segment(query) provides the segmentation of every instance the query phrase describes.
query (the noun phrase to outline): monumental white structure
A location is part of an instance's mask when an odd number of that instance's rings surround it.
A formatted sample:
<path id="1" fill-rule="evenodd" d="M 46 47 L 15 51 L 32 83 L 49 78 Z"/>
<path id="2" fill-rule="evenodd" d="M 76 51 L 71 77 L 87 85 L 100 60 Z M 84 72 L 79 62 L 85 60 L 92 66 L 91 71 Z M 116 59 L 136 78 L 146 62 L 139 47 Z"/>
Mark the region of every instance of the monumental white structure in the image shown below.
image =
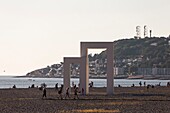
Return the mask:
<path id="1" fill-rule="evenodd" d="M 80 64 L 80 89 L 84 88 L 84 93 L 87 94 L 89 93 L 89 72 L 88 53 L 88 49 L 93 49 L 106 48 L 107 60 L 107 93 L 108 95 L 112 95 L 113 93 L 113 42 L 81 42 L 81 56 L 79 57 L 64 57 L 64 89 L 67 89 L 65 88 L 70 87 L 70 64 L 75 63 Z"/>
<path id="2" fill-rule="evenodd" d="M 75 64 L 80 64 L 81 67 L 81 62 L 82 62 L 80 57 L 64 57 L 64 95 L 65 93 L 65 89 L 69 87 L 69 89 L 71 89 L 70 86 L 70 64 L 74 63 Z M 81 73 L 80 71 L 80 75 L 81 77 Z"/>

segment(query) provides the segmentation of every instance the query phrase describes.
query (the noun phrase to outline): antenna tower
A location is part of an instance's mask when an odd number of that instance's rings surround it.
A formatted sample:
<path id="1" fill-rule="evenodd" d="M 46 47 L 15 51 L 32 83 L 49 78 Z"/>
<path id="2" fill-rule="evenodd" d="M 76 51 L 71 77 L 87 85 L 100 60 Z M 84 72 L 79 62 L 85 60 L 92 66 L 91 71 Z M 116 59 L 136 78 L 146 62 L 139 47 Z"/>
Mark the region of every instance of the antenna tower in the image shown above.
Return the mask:
<path id="1" fill-rule="evenodd" d="M 152 30 L 150 30 L 150 39 L 152 36 Z"/>
<path id="2" fill-rule="evenodd" d="M 144 38 L 148 37 L 148 29 L 146 25 L 144 27 Z"/>
<path id="3" fill-rule="evenodd" d="M 136 26 L 136 36 L 139 40 L 141 37 L 141 30 L 140 26 Z"/>

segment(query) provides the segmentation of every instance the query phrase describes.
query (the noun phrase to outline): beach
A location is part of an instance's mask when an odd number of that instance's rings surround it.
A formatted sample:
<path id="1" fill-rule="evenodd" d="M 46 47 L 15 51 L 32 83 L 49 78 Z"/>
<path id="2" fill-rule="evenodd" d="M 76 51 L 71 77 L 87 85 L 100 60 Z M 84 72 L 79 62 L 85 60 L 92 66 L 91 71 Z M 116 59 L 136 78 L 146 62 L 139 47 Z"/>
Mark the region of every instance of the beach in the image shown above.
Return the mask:
<path id="1" fill-rule="evenodd" d="M 150 87 L 148 90 L 146 87 L 115 87 L 114 90 L 114 95 L 106 95 L 106 88 L 90 88 L 90 92 L 88 95 L 84 96 L 80 94 L 78 95 L 80 99 L 74 99 L 74 95 L 72 91 L 70 100 L 69 98 L 61 100 L 56 90 L 52 88 L 47 88 L 47 97 L 43 99 L 42 98 L 42 91 L 37 88 L 27 88 L 5 89 L 1 89 L 0 92 L 0 112 L 3 113 L 58 113 L 84 113 L 89 112 L 93 113 L 98 112 L 107 113 L 169 113 L 170 111 L 170 87 L 160 86 L 156 86 L 153 88 Z"/>

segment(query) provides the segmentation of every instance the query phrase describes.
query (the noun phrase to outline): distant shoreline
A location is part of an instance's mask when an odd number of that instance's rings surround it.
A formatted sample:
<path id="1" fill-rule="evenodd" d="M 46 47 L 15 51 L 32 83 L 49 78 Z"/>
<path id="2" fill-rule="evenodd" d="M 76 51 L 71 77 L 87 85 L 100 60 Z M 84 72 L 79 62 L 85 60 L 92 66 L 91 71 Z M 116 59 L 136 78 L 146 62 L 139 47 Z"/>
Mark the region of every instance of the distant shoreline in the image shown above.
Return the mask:
<path id="1" fill-rule="evenodd" d="M 25 77 L 32 78 L 64 78 L 62 77 L 50 77 L 36 76 L 14 76 L 14 78 L 25 78 L 23 77 L 27 78 Z M 88 77 L 91 79 L 107 79 L 107 77 Z M 114 79 L 127 79 L 127 77 L 114 77 Z M 69 77 L 72 78 L 80 78 L 78 77 Z"/>
<path id="2" fill-rule="evenodd" d="M 156 77 L 154 78 L 150 77 L 152 78 L 145 77 L 141 79 L 144 80 L 170 80 L 170 77 Z M 27 78 L 25 77 L 32 78 L 64 78 L 62 77 L 49 77 L 35 76 L 37 77 L 33 76 L 12 76 L 15 78 Z M 131 79 L 130 79 L 127 77 L 114 77 L 114 79 L 123 79 L 136 80 L 135 78 Z M 107 79 L 107 77 L 89 77 L 89 79 Z M 70 77 L 73 78 L 80 78 L 78 77 Z"/>

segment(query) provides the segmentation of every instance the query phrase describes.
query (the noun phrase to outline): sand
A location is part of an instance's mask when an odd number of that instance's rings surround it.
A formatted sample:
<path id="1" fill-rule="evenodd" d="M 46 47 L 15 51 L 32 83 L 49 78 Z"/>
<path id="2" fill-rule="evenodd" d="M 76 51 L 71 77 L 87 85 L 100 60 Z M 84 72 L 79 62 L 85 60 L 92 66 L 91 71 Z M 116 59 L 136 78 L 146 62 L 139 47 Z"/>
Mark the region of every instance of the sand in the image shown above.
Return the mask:
<path id="1" fill-rule="evenodd" d="M 85 96 L 83 96 L 79 94 L 79 99 L 73 99 L 74 94 L 72 94 L 70 99 L 64 99 L 62 100 L 58 98 L 59 96 L 56 90 L 51 88 L 52 89 L 47 89 L 47 98 L 43 99 L 42 98 L 42 90 L 41 92 L 38 88 L 22 89 L 1 89 L 0 92 L 0 113 L 84 113 L 88 112 L 93 113 L 99 112 L 97 113 L 154 113 L 169 113 L 170 111 L 170 87 L 164 87 L 156 86 L 158 87 L 148 89 L 148 91 L 146 87 L 119 87 L 121 88 L 116 87 L 114 93 L 115 91 L 115 94 L 111 96 L 107 96 L 105 90 L 106 92 L 106 88 L 90 88 L 90 94 Z"/>

